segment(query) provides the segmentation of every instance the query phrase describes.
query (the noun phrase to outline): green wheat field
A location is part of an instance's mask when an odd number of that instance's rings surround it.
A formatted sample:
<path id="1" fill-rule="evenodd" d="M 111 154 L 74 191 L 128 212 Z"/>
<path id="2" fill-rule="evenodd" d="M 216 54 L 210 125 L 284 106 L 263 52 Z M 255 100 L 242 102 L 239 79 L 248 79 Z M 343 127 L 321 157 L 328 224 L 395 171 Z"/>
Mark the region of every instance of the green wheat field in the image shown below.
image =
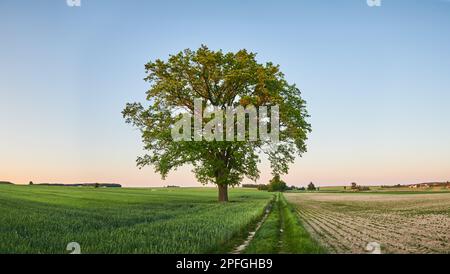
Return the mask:
<path id="1" fill-rule="evenodd" d="M 74 187 L 22 186 L 0 185 L 0 253 L 68 253 L 66 247 L 69 242 L 76 242 L 80 244 L 82 253 L 222 253 L 231 252 L 235 244 L 241 241 L 247 232 L 264 213 L 266 206 L 272 201 L 274 194 L 242 189 L 231 189 L 230 194 L 231 203 L 217 203 L 217 190 L 213 188 L 147 189 L 127 189 Z"/>

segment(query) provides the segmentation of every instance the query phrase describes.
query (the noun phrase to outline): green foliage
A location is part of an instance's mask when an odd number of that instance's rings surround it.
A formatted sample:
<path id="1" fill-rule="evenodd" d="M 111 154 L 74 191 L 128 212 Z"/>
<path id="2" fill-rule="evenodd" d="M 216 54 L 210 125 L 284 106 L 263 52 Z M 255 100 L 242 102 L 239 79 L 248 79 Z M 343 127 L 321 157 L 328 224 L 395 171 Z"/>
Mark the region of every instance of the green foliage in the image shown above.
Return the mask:
<path id="1" fill-rule="evenodd" d="M 169 189 L 165 188 L 155 189 L 100 188 L 95 191 L 89 188 L 38 186 L 16 186 L 0 185 L 0 254 L 7 253 L 67 253 L 66 246 L 69 242 L 78 242 L 81 246 L 81 253 L 206 253 L 218 250 L 232 239 L 240 231 L 244 230 L 262 216 L 264 208 L 272 197 L 269 193 L 252 190 L 234 189 L 230 192 L 232 203 L 223 204 L 215 203 L 215 189 Z"/>
<path id="2" fill-rule="evenodd" d="M 188 49 L 171 56 L 165 61 L 159 59 L 146 64 L 146 81 L 151 85 L 147 93 L 147 106 L 137 103 L 128 103 L 123 111 L 123 115 L 126 120 L 141 131 L 144 147 L 147 153 L 137 159 L 137 164 L 140 168 L 151 164 L 164 179 L 170 171 L 186 164 L 191 164 L 198 180 L 203 184 L 212 183 L 220 185 L 238 185 L 244 177 L 254 180 L 259 179 L 259 171 L 257 165 L 260 161 L 260 152 L 267 153 L 274 174 L 287 174 L 288 165 L 294 161 L 296 155 L 300 155 L 306 151 L 305 142 L 311 126 L 305 120 L 308 116 L 305 105 L 305 101 L 301 98 L 299 89 L 294 85 L 288 84 L 278 66 L 271 63 L 261 64 L 256 61 L 256 54 L 241 50 L 235 53 L 225 53 L 221 51 L 213 51 L 202 45 L 197 51 Z M 277 147 L 263 140 L 256 141 L 212 142 L 201 141 L 193 142 L 186 141 L 174 142 L 171 136 L 171 130 L 182 113 L 194 114 L 194 98 L 203 98 L 204 108 L 211 107 L 222 109 L 252 104 L 256 107 L 280 105 L 280 142 Z M 209 121 L 204 119 L 204 124 Z"/>
<path id="3" fill-rule="evenodd" d="M 264 184 L 259 184 L 257 188 L 259 190 L 263 191 L 267 191 L 269 189 L 268 185 Z"/>
<path id="4" fill-rule="evenodd" d="M 307 190 L 310 191 L 315 191 L 316 189 L 315 184 L 314 186 L 313 182 L 310 182 L 307 187 Z"/>
<path id="5" fill-rule="evenodd" d="M 269 184 L 268 187 L 268 191 L 270 192 L 274 192 L 278 191 L 282 192 L 286 190 L 287 190 L 287 186 L 285 182 L 282 179 L 281 181 L 280 175 L 277 174 L 271 179 Z"/>

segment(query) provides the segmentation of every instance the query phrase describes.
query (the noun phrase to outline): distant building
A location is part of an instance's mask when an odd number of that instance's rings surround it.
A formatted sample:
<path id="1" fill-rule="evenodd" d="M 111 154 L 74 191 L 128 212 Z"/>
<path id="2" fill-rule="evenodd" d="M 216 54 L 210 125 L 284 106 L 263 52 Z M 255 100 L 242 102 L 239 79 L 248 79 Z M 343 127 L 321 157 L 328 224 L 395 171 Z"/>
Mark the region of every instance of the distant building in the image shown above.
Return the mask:
<path id="1" fill-rule="evenodd" d="M 351 185 L 351 190 L 354 191 L 370 191 L 370 188 L 367 186 L 361 186 L 354 182 L 352 182 Z"/>

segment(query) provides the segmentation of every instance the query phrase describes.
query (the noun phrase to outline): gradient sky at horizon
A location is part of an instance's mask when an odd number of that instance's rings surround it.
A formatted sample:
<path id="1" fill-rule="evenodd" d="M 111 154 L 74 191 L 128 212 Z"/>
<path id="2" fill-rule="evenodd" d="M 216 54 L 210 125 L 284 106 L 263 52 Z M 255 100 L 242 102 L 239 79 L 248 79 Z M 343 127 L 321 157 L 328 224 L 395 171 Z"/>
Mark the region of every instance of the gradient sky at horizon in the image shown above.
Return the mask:
<path id="1" fill-rule="evenodd" d="M 111 182 L 131 186 L 159 186 L 171 184 L 199 187 L 188 166 L 171 174 L 164 182 L 150 167 L 140 170 L 136 168 L 135 158 L 143 153 L 139 133 L 124 122 L 121 113 L 125 103 L 144 100 L 148 84 L 143 81 L 145 63 L 156 58 L 164 58 L 185 48 L 197 48 L 203 43 L 215 50 L 234 51 L 244 48 L 257 53 L 259 62 L 272 61 L 280 65 L 288 80 L 298 86 L 307 102 L 313 131 L 308 142 L 308 152 L 291 166 L 290 174 L 284 177 L 288 184 L 304 185 L 311 181 L 319 185 L 343 185 L 354 181 L 363 184 L 392 184 L 450 180 L 450 0 L 382 0 L 381 7 L 368 7 L 366 0 L 278 1 L 172 1 L 81 0 L 81 7 L 68 7 L 65 0 L 1 0 L 0 5 L 0 179 L 18 183 L 37 182 Z M 267 161 L 262 161 L 260 182 L 264 183 L 271 177 Z"/>

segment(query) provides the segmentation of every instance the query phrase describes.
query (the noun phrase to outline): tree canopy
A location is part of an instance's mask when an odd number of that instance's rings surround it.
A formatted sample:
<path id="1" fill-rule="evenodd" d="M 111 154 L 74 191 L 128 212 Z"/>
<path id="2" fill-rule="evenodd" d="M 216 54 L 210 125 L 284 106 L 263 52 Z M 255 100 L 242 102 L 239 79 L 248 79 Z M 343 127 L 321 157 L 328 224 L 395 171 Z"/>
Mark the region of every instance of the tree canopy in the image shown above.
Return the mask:
<path id="1" fill-rule="evenodd" d="M 276 191 L 282 192 L 286 190 L 288 188 L 286 184 L 282 179 L 281 181 L 280 175 L 277 174 L 271 179 L 268 187 L 268 191 L 271 192 L 278 192 Z"/>
<path id="2" fill-rule="evenodd" d="M 263 64 L 257 62 L 256 55 L 244 49 L 234 52 L 214 51 L 203 45 L 195 51 L 188 49 L 171 56 L 166 60 L 158 59 L 145 64 L 146 76 L 144 80 L 150 84 L 146 103 L 128 103 L 122 113 L 127 122 L 140 130 L 146 154 L 137 158 L 137 166 L 142 167 L 150 165 L 165 178 L 170 171 L 189 163 L 199 182 L 203 184 L 213 183 L 219 186 L 219 201 L 228 201 L 227 187 L 237 185 L 246 177 L 252 180 L 258 180 L 260 172 L 257 165 L 260 161 L 260 155 L 266 154 L 270 162 L 273 174 L 286 174 L 296 155 L 301 156 L 306 150 L 305 142 L 311 129 L 310 124 L 305 120 L 308 116 L 305 103 L 298 88 L 293 84 L 288 83 L 278 66 L 270 62 Z M 186 113 L 194 115 L 194 99 L 201 99 L 204 109 L 212 108 L 224 110 L 230 107 L 266 106 L 279 108 L 279 141 L 275 144 L 262 138 L 255 141 L 228 141 L 206 140 L 196 141 L 190 140 L 174 141 L 171 132 L 176 122 Z M 204 127 L 212 117 L 203 120 Z"/>

